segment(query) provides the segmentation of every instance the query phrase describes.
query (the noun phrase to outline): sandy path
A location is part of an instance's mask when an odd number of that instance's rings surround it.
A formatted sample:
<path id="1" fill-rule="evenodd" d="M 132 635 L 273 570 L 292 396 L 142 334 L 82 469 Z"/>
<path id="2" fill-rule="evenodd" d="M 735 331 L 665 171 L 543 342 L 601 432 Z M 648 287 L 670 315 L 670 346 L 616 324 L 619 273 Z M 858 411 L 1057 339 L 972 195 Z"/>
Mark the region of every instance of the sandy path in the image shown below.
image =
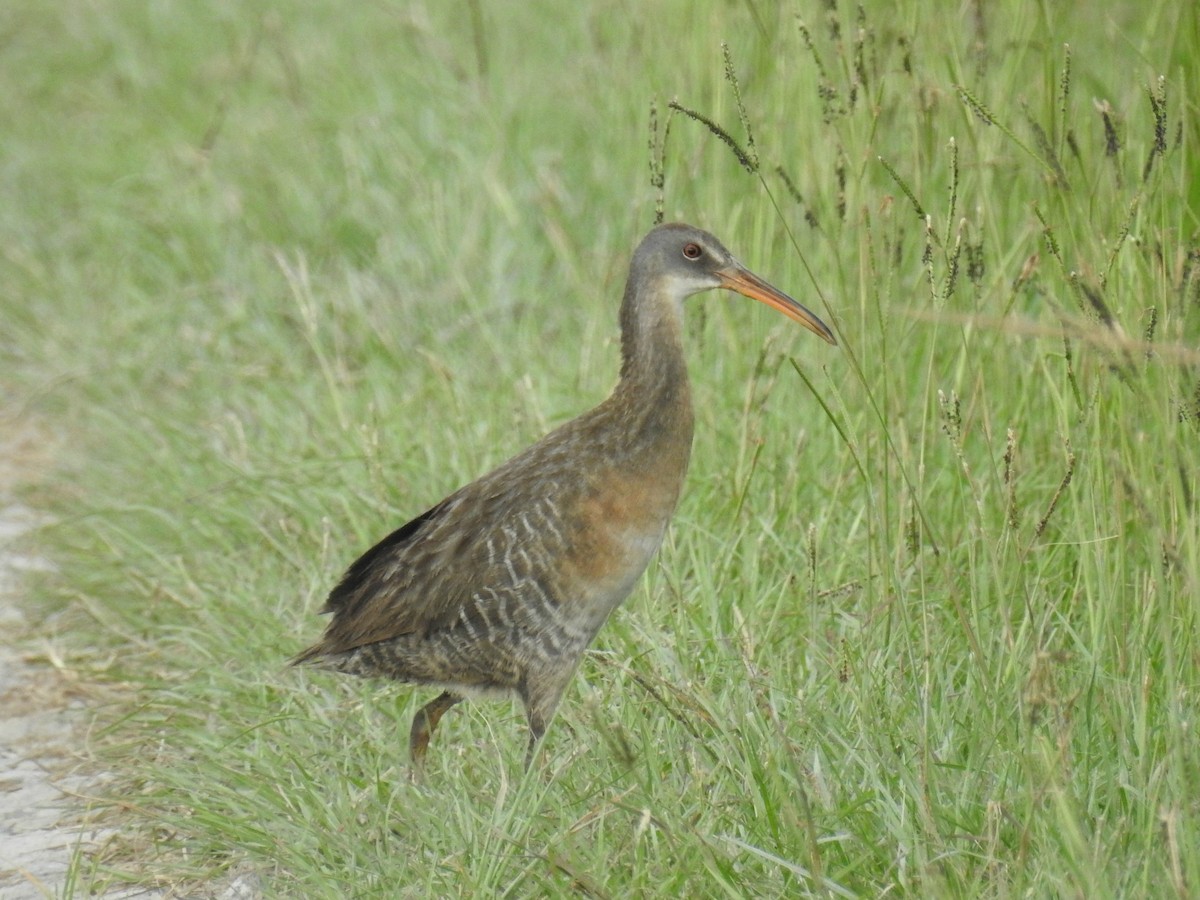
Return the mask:
<path id="1" fill-rule="evenodd" d="M 52 645 L 44 638 L 45 624 L 29 620 L 27 608 L 19 602 L 22 585 L 31 570 L 46 569 L 46 563 L 30 553 L 20 540 L 38 525 L 38 515 L 13 500 L 13 489 L 33 478 L 44 455 L 45 437 L 0 415 L 0 899 L 11 900 L 68 896 L 68 868 L 75 849 L 105 840 L 112 832 L 82 830 L 73 823 L 104 779 L 85 756 L 84 732 L 90 720 L 87 687 L 55 665 Z M 133 890 L 107 895 L 111 898 L 160 898 L 161 892 Z"/>
<path id="2" fill-rule="evenodd" d="M 262 888 L 254 872 L 233 873 L 212 885 L 185 893 L 154 888 L 131 888 L 94 896 L 69 884 L 69 863 L 78 849 L 98 846 L 117 835 L 111 828 L 80 825 L 91 797 L 102 791 L 106 778 L 87 752 L 86 731 L 93 719 L 91 707 L 104 688 L 80 682 L 78 674 L 57 664 L 51 623 L 33 620 L 28 604 L 20 602 L 23 583 L 30 572 L 46 568 L 47 563 L 30 550 L 29 534 L 40 524 L 38 514 L 17 502 L 14 495 L 19 485 L 34 483 L 49 471 L 46 435 L 0 410 L 0 900 L 42 900 L 49 897 L 102 896 L 104 900 L 165 900 L 182 897 L 191 900 L 259 900 Z"/>
<path id="3" fill-rule="evenodd" d="M 16 601 L 23 573 L 40 565 L 38 560 L 16 553 L 11 543 L 36 523 L 29 510 L 11 503 L 0 508 L 0 634 L 5 635 L 0 648 L 0 896 L 13 899 L 58 896 L 63 889 L 71 852 L 83 835 L 60 825 L 60 820 L 72 810 L 71 796 L 87 792 L 95 780 L 80 772 L 79 731 L 85 726 L 84 702 L 64 675 L 11 642 L 14 636 L 28 635 L 31 629 Z"/>

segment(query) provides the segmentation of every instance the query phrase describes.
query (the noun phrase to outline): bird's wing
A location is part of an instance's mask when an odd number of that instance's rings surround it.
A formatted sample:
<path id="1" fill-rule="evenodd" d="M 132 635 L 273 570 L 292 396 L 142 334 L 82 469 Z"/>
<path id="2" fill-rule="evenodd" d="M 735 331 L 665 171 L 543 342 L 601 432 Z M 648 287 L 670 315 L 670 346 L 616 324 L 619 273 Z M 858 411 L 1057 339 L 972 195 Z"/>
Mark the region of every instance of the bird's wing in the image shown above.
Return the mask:
<path id="1" fill-rule="evenodd" d="M 395 530 L 358 558 L 348 569 L 330 594 L 321 612 L 352 615 L 362 606 L 364 599 L 376 581 L 381 570 L 385 570 L 391 559 L 401 560 L 419 541 L 422 530 L 435 527 L 438 520 L 444 517 L 454 497 L 449 497 Z"/>
<path id="2" fill-rule="evenodd" d="M 298 662 L 413 633 L 429 634 L 463 620 L 478 624 L 525 590 L 544 590 L 545 563 L 563 552 L 569 537 L 556 522 L 560 510 L 587 488 L 577 479 L 525 479 L 508 477 L 507 465 L 466 486 L 384 538 L 352 564 L 329 597 L 323 610 L 334 615 L 321 642 L 298 657 Z"/>

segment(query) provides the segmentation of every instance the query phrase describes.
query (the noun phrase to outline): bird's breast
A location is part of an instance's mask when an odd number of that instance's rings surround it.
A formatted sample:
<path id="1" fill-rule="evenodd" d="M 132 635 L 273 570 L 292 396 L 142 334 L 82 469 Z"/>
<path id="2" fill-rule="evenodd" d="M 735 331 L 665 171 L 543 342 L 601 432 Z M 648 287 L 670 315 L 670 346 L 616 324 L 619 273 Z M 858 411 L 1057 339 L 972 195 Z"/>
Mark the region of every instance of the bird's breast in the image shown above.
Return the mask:
<path id="1" fill-rule="evenodd" d="M 588 622 L 590 630 L 597 630 L 613 609 L 629 595 L 661 544 L 679 496 L 683 473 L 613 473 L 594 489 L 584 493 L 575 507 L 573 535 L 562 568 L 562 593 L 573 614 Z"/>

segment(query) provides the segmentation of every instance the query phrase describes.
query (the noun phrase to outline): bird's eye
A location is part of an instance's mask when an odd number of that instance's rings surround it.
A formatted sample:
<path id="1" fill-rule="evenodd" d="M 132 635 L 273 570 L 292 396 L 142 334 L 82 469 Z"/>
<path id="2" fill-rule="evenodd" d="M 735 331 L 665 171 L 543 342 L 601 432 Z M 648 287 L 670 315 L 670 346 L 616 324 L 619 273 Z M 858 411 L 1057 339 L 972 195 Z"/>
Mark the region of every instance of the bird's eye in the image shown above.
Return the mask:
<path id="1" fill-rule="evenodd" d="M 703 252 L 701 247 L 695 243 L 688 243 L 684 245 L 682 252 L 686 259 L 692 260 L 696 260 L 700 258 Z"/>

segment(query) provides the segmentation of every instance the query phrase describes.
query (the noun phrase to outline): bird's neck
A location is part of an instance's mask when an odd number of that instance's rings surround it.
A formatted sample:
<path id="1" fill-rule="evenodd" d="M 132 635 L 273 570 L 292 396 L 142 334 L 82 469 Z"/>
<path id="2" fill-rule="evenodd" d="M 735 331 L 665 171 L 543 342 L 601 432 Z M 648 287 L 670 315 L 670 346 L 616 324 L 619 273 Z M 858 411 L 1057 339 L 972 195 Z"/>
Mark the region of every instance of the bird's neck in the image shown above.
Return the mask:
<path id="1" fill-rule="evenodd" d="M 640 295 L 628 288 L 621 308 L 622 360 L 620 379 L 612 398 L 627 419 L 628 433 L 650 442 L 674 442 L 690 449 L 693 425 L 693 415 L 683 342 L 682 303 L 660 292 L 648 291 Z"/>

